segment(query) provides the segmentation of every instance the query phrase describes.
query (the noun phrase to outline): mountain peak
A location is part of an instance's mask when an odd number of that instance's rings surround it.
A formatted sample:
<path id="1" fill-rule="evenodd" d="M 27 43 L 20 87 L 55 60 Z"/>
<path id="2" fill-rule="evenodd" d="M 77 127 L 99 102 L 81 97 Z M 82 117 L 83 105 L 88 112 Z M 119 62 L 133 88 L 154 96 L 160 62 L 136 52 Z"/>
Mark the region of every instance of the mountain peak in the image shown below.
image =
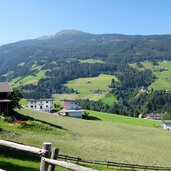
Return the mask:
<path id="1" fill-rule="evenodd" d="M 71 35 L 80 34 L 84 34 L 86 33 L 78 30 L 64 29 L 66 30 L 62 30 L 56 33 L 55 35 L 59 36 L 66 35 Z"/>

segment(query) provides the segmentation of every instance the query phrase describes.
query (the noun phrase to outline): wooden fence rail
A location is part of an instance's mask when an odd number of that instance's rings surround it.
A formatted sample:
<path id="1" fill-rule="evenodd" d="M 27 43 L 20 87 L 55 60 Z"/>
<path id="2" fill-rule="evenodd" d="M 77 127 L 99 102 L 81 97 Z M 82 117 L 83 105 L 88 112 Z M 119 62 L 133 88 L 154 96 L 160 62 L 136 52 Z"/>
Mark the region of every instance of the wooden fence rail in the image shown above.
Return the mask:
<path id="1" fill-rule="evenodd" d="M 47 142 L 43 143 L 43 144 L 42 148 L 37 148 L 29 146 L 16 143 L 2 140 L 0 140 L 0 146 L 5 146 L 11 148 L 12 148 L 23 151 L 30 152 L 35 154 L 39 154 L 41 157 L 40 167 L 40 171 L 54 171 L 55 169 L 55 165 L 56 165 L 73 170 L 74 171 L 96 171 L 96 170 L 88 168 L 75 164 L 67 162 L 54 160 L 55 159 L 50 159 L 51 149 L 51 143 Z M 53 158 L 58 157 L 56 156 L 57 152 L 56 154 L 52 155 Z M 49 167 L 52 166 L 54 167 Z"/>
<path id="2" fill-rule="evenodd" d="M 101 161 L 85 160 L 79 157 L 70 156 L 66 155 L 58 154 L 59 153 L 59 149 L 58 148 L 51 152 L 51 143 L 47 142 L 43 143 L 43 144 L 42 148 L 38 148 L 20 144 L 12 142 L 1 140 L 0 141 L 0 146 L 4 146 L 24 151 L 29 152 L 40 155 L 41 159 L 40 167 L 40 171 L 54 171 L 55 169 L 55 165 L 56 165 L 73 170 L 74 171 L 94 171 L 96 170 L 92 169 L 82 166 L 78 165 L 79 164 L 88 164 L 106 166 L 107 168 L 110 167 L 116 167 L 120 169 L 121 170 L 124 168 L 135 170 L 133 169 L 141 169 L 145 171 L 148 170 L 160 170 L 171 171 L 171 167 L 150 166 L 141 165 L 137 164 L 130 164 L 114 162 L 106 161 Z M 77 163 L 75 164 L 67 162 L 67 161 L 71 161 L 75 163 Z M 65 160 L 63 161 L 55 160 L 58 158 L 59 159 Z M 50 157 L 51 154 L 51 159 Z"/>
<path id="3" fill-rule="evenodd" d="M 3 146 L 4 146 L 20 150 L 33 153 L 41 155 L 45 155 L 45 154 L 47 151 L 43 149 L 33 147 L 25 145 L 20 144 L 7 141 L 1 140 L 0 141 L 0 145 Z"/>
<path id="4" fill-rule="evenodd" d="M 134 169 L 151 170 L 158 170 L 158 171 L 160 170 L 171 171 L 171 167 L 167 167 L 155 166 L 142 165 L 136 164 L 129 164 L 116 162 L 104 161 L 97 161 L 89 160 L 85 160 L 79 157 L 70 156 L 66 155 L 59 154 L 58 157 L 58 159 L 61 159 L 67 161 L 72 161 L 78 163 L 90 164 L 97 165 L 106 166 L 107 168 L 111 166 L 116 167 L 121 169 L 124 168 L 128 168 L 133 170 Z M 79 163 L 78 161 L 79 158 Z"/>

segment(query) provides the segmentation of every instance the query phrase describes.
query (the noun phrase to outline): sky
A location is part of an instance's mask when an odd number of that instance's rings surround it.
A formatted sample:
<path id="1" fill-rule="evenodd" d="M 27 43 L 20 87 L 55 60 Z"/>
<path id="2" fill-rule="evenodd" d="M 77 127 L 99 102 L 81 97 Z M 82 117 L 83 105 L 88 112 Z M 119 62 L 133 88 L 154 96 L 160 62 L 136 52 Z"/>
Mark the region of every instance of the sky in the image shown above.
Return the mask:
<path id="1" fill-rule="evenodd" d="M 80 30 L 86 32 L 98 34 L 111 33 L 117 33 L 134 35 L 141 34 L 145 35 L 156 34 L 171 34 L 171 11 L 170 13 L 171 5 L 171 0 L 0 0 L 0 45 L 27 39 L 31 39 L 46 35 L 52 35 L 61 30 L 65 29 L 69 29 Z"/>

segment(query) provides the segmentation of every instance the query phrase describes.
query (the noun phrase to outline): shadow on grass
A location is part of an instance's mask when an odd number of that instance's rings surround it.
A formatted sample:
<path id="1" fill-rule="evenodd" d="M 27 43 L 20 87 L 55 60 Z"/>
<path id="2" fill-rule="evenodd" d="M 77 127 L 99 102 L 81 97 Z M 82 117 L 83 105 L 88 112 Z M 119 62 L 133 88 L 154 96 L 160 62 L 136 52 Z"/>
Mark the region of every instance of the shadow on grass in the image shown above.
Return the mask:
<path id="1" fill-rule="evenodd" d="M 37 119 L 31 118 L 33 117 L 23 115 L 15 111 L 13 114 L 13 115 L 16 119 L 21 120 L 28 121 L 26 120 L 36 121 L 46 124 L 55 128 L 66 130 L 68 129 L 66 129 L 61 126 L 57 125 L 44 121 Z"/>
<path id="2" fill-rule="evenodd" d="M 102 120 L 94 116 L 88 116 L 88 119 L 86 120 Z"/>
<path id="3" fill-rule="evenodd" d="M 32 152 L 27 152 L 19 150 L 16 149 L 3 146 L 0 146 L 0 159 L 1 157 L 4 158 L 11 158 L 24 161 L 30 161 L 39 162 L 40 160 L 40 156 L 36 154 L 30 153 Z M 1 163 L 0 161 L 0 165 L 1 167 Z"/>
<path id="4" fill-rule="evenodd" d="M 24 166 L 22 166 L 8 162 L 1 161 L 0 164 L 0 168 L 8 171 L 38 171 L 38 169 L 35 169 L 34 167 L 34 169 L 30 167 Z"/>

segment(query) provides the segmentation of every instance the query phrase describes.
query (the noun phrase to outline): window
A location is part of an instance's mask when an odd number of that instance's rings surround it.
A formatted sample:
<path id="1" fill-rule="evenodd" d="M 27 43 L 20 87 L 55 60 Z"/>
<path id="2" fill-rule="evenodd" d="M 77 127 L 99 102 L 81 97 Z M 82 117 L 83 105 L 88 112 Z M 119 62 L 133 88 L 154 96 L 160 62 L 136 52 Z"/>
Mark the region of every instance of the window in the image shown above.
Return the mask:
<path id="1" fill-rule="evenodd" d="M 47 108 L 50 106 L 46 105 L 46 109 Z"/>
<path id="2" fill-rule="evenodd" d="M 33 101 L 30 102 L 33 103 Z"/>
<path id="3" fill-rule="evenodd" d="M 48 103 L 48 101 L 45 102 Z"/>
<path id="4" fill-rule="evenodd" d="M 33 108 L 33 106 L 30 107 Z"/>

